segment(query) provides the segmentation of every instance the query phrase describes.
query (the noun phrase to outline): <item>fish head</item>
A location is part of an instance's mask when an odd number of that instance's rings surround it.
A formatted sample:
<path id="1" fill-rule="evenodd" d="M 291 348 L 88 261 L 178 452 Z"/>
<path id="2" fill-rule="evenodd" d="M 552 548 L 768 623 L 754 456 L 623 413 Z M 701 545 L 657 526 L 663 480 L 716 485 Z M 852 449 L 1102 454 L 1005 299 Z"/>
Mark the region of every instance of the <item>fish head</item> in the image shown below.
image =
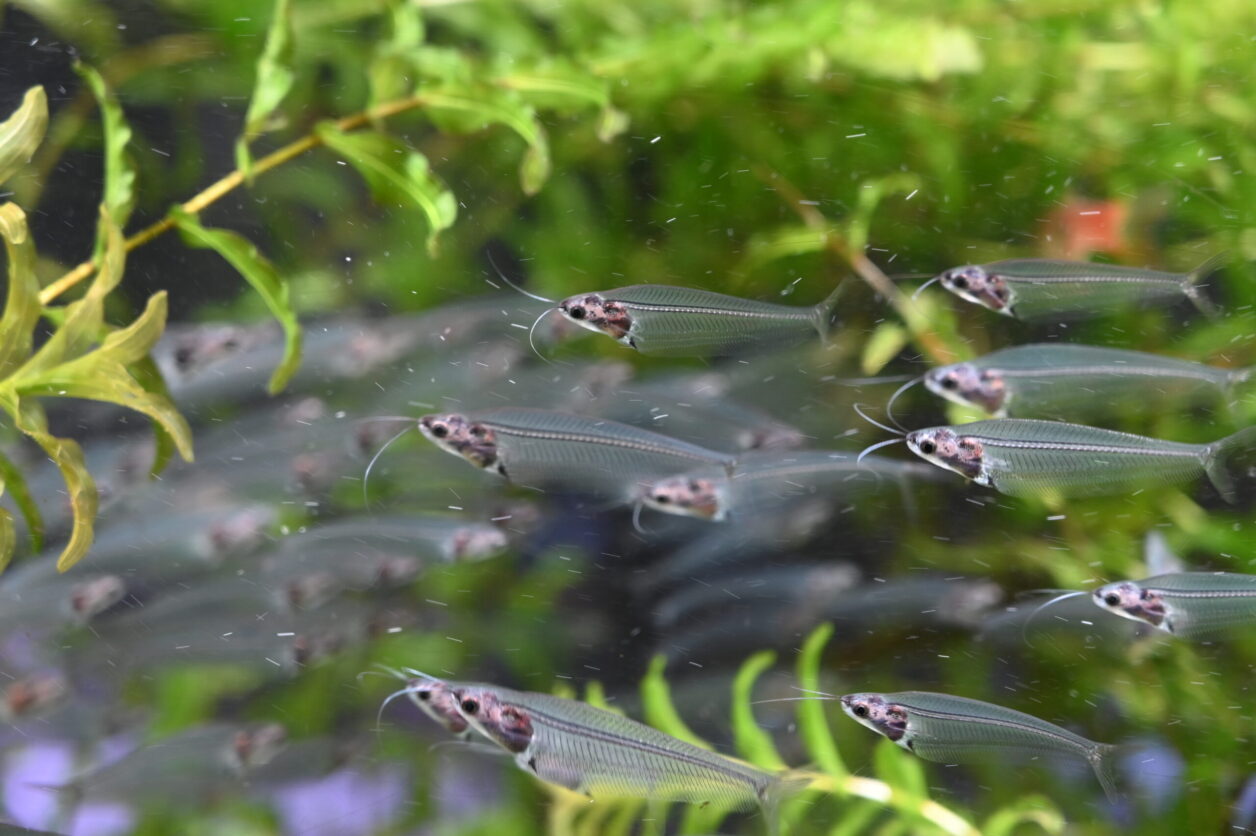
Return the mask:
<path id="1" fill-rule="evenodd" d="M 453 532 L 447 545 L 447 551 L 449 558 L 455 561 L 473 561 L 488 558 L 506 549 L 508 543 L 507 534 L 500 529 L 486 525 L 460 528 Z"/>
<path id="2" fill-rule="evenodd" d="M 418 422 L 420 432 L 442 450 L 465 459 L 478 468 L 487 469 L 496 464 L 498 459 L 497 445 L 493 431 L 482 423 L 474 421 L 459 413 L 423 415 Z"/>
<path id="3" fill-rule="evenodd" d="M 715 482 L 711 479 L 682 476 L 676 476 L 659 480 L 645 487 L 641 501 L 647 506 L 661 512 L 710 520 L 722 520 L 726 513 Z"/>
<path id="4" fill-rule="evenodd" d="M 379 561 L 374 572 L 373 585 L 382 588 L 388 588 L 404 586 L 415 580 L 423 570 L 423 564 L 421 560 L 413 556 L 407 555 L 391 555 Z"/>
<path id="5" fill-rule="evenodd" d="M 458 711 L 472 727 L 510 752 L 517 754 L 527 749 L 531 742 L 533 734 L 533 727 L 528 711 L 503 699 L 494 690 L 478 687 L 468 687 L 457 690 L 456 694 Z"/>
<path id="6" fill-rule="evenodd" d="M 950 292 L 964 300 L 984 306 L 991 310 L 1002 313 L 1010 313 L 1011 294 L 1006 282 L 1003 278 L 978 265 L 966 265 L 945 270 L 938 278 L 940 283 Z"/>
<path id="7" fill-rule="evenodd" d="M 1150 624 L 1160 628 L 1164 623 L 1166 612 L 1162 596 L 1131 581 L 1124 581 L 1105 585 L 1092 592 L 1092 599 L 1096 605 L 1108 611 L 1125 618 Z"/>
<path id="8" fill-rule="evenodd" d="M 462 735 L 467 732 L 469 725 L 458 710 L 456 697 L 453 688 L 446 682 L 425 677 L 416 677 L 407 681 L 406 695 L 423 712 L 453 735 Z"/>
<path id="9" fill-rule="evenodd" d="M 618 341 L 626 338 L 633 324 L 631 315 L 622 303 L 607 299 L 596 293 L 587 293 L 566 298 L 558 303 L 558 310 L 563 317 L 583 328 L 607 335 Z"/>
<path id="10" fill-rule="evenodd" d="M 887 700 L 884 695 L 873 693 L 857 693 L 841 696 L 839 700 L 843 711 L 857 722 L 888 738 L 897 743 L 907 731 L 907 714 L 904 708 Z"/>
<path id="11" fill-rule="evenodd" d="M 0 692 L 0 717 L 9 723 L 16 718 L 36 713 L 56 703 L 68 693 L 68 683 L 60 673 L 44 672 L 29 675 L 12 682 Z"/>
<path id="12" fill-rule="evenodd" d="M 972 437 L 960 435 L 948 427 L 935 427 L 909 432 L 906 436 L 905 440 L 908 447 L 913 453 L 935 465 L 955 472 L 969 479 L 976 479 L 981 475 L 983 468 L 983 451 L 981 443 Z"/>
<path id="13" fill-rule="evenodd" d="M 240 729 L 232 736 L 228 749 L 224 754 L 227 762 L 238 774 L 269 763 L 284 747 L 287 741 L 287 729 L 278 723 L 271 723 L 254 728 Z"/>
<path id="14" fill-rule="evenodd" d="M 86 621 L 103 612 L 122 600 L 126 593 L 126 587 L 124 581 L 116 575 L 102 575 L 102 576 L 75 584 L 71 589 L 68 599 L 68 607 L 75 618 Z"/>
<path id="15" fill-rule="evenodd" d="M 995 370 L 983 370 L 970 363 L 959 363 L 930 370 L 924 377 L 925 386 L 935 394 L 959 405 L 977 407 L 991 414 L 999 414 L 1004 410 L 1007 391 L 1003 376 Z"/>

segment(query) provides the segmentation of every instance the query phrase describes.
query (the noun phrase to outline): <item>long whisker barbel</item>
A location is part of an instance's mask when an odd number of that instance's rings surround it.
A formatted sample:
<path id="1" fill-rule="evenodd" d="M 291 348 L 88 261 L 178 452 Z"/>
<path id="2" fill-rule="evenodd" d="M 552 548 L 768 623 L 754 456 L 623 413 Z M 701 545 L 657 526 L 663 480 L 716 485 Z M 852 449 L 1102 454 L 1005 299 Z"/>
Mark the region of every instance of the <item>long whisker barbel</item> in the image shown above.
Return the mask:
<path id="1" fill-rule="evenodd" d="M 904 442 L 906 438 L 900 437 L 876 443 L 865 448 L 857 457 L 856 461 L 857 465 L 861 464 L 864 458 L 870 453 L 878 449 L 895 444 Z"/>
<path id="2" fill-rule="evenodd" d="M 1022 640 L 1028 643 L 1028 629 L 1032 620 L 1047 607 L 1066 599 L 1089 594 L 1084 590 L 1082 591 L 1068 591 L 1063 594 L 1055 596 L 1037 607 L 1029 614 L 1022 626 Z"/>
<path id="3" fill-rule="evenodd" d="M 545 357 L 544 357 L 536 346 L 534 340 L 534 333 L 536 328 L 545 317 L 557 310 L 554 306 L 542 312 L 534 321 L 528 332 L 528 341 L 530 346 L 537 358 L 550 365 L 556 365 Z"/>
<path id="4" fill-rule="evenodd" d="M 940 276 L 935 276 L 916 289 L 910 298 L 914 303 L 917 299 L 926 288 L 940 280 Z"/>
<path id="5" fill-rule="evenodd" d="M 519 293 L 531 299 L 553 305 L 557 303 L 557 300 L 546 298 L 525 289 L 518 285 L 506 276 L 503 271 L 499 268 L 492 256 L 491 252 L 486 249 L 485 254 L 488 261 L 493 268 L 499 278 L 508 286 Z"/>
<path id="6" fill-rule="evenodd" d="M 409 432 L 415 429 L 414 418 L 404 418 L 413 425 L 402 429 L 386 442 L 372 457 L 364 471 L 363 482 L 363 494 L 364 506 L 369 507 L 368 486 L 370 473 L 376 463 L 385 450 L 404 435 Z"/>
<path id="7" fill-rule="evenodd" d="M 852 405 L 855 412 L 867 422 L 885 431 L 895 435 L 906 436 L 906 430 L 899 428 L 893 428 L 879 422 L 867 415 L 863 410 L 861 404 L 856 403 Z"/>
<path id="8" fill-rule="evenodd" d="M 892 423 L 900 429 L 904 429 L 893 415 L 892 408 L 897 398 L 906 391 L 924 380 L 924 376 L 920 375 L 909 380 L 895 391 L 887 403 L 885 409 L 887 416 Z"/>

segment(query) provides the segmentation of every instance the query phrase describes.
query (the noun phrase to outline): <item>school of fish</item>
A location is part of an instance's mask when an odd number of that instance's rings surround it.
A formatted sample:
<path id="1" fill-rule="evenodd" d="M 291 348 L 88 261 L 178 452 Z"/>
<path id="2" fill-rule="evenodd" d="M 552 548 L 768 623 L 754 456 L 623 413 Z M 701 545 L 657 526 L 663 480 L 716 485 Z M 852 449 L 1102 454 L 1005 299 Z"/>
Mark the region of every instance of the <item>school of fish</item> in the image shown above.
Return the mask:
<path id="1" fill-rule="evenodd" d="M 1025 691 L 1011 687 L 998 705 L 961 694 L 855 690 L 904 683 L 864 681 L 861 663 L 892 637 L 958 635 L 1033 654 L 1043 633 L 1074 630 L 1123 642 L 1222 643 L 1256 624 L 1256 575 L 1185 565 L 1154 531 L 1146 544 L 1144 578 L 1096 578 L 1088 587 L 1043 592 L 1002 588 L 979 573 L 914 572 L 886 577 L 845 549 L 917 535 L 920 496 L 956 496 L 1058 512 L 1083 497 L 1186 490 L 1220 505 L 1251 505 L 1256 426 L 1185 441 L 1132 434 L 1111 420 L 1159 399 L 1228 417 L 1243 400 L 1253 369 L 1067 341 L 1027 343 L 927 369 L 880 399 L 892 438 L 864 444 L 872 420 L 843 389 L 842 304 L 856 279 L 835 283 L 798 307 L 660 283 L 592 289 L 550 301 L 498 273 L 499 291 L 409 316 L 335 318 L 311 327 L 306 363 L 283 400 L 264 398 L 266 379 L 283 340 L 276 328 L 217 324 L 171 327 L 154 353 L 174 399 L 198 428 L 198 461 L 147 479 L 156 450 L 104 406 L 74 413 L 103 498 L 94 549 L 71 574 L 57 575 L 51 557 L 71 524 L 53 466 L 30 457 L 31 491 L 46 513 L 45 554 L 27 554 L 0 577 L 3 744 L 9 777 L 56 801 L 37 825 L 53 831 L 119 803 L 132 823 L 150 806 L 249 796 L 282 811 L 284 797 L 336 774 L 376 785 L 405 784 L 379 740 L 391 724 L 448 739 L 496 776 L 477 792 L 499 792 L 501 758 L 548 787 L 597 800 L 637 799 L 761 813 L 765 832 L 777 833 L 780 806 L 811 785 L 806 767 L 771 771 L 664 733 L 623 713 L 549 693 L 560 671 L 519 671 L 509 657 L 531 622 L 517 620 L 478 670 L 512 685 L 468 680 L 421 655 L 419 637 L 457 636 L 459 606 L 490 619 L 507 597 L 447 605 L 415 589 L 458 589 L 471 564 L 520 556 L 519 568 L 566 559 L 592 602 L 568 629 L 589 648 L 589 679 L 610 662 L 627 682 L 639 678 L 649 657 L 661 652 L 678 691 L 702 706 L 715 700 L 705 689 L 758 649 L 793 650 L 817 625 L 832 623 L 842 644 L 841 694 L 788 692 L 780 700 L 818 699 L 919 758 L 943 764 L 1030 764 L 1046 776 L 1057 760 L 1083 766 L 1095 780 L 1084 804 L 1120 806 L 1138 780 L 1122 758 L 1137 730 L 1126 723 L 1109 743 L 1082 734 L 1107 728 L 1084 699 L 1069 716 L 1037 717 Z M 961 300 L 1019 320 L 1069 322 L 1135 306 L 1190 306 L 1206 316 L 1225 316 L 1210 283 L 1224 261 L 1214 257 L 1187 273 L 1025 258 L 947 269 L 929 281 Z M 222 672 L 222 687 L 279 694 L 285 682 L 368 655 L 389 660 L 374 670 L 400 686 L 378 709 L 371 676 L 341 684 L 358 705 L 343 734 L 304 737 L 297 719 L 205 712 L 205 721 L 167 737 L 131 696 L 176 665 Z M 916 386 L 981 420 L 900 428 L 894 407 Z M 25 774 L 15 765 L 67 752 L 62 769 Z M 404 788 L 371 804 L 400 817 L 410 802 Z M 645 373 L 614 351 L 657 358 Z M 455 777 L 432 778 L 433 798 L 447 792 Z M 596 351 L 588 330 L 624 347 Z M 864 404 L 881 383 L 855 381 Z"/>

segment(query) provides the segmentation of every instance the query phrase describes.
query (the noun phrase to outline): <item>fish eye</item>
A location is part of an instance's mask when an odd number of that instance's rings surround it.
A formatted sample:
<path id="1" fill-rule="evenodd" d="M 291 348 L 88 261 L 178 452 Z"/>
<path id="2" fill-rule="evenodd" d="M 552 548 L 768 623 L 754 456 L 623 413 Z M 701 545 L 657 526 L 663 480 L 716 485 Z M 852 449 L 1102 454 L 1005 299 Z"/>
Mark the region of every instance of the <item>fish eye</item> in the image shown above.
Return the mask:
<path id="1" fill-rule="evenodd" d="M 853 709 L 853 713 L 859 717 L 865 717 L 869 714 L 867 706 L 859 705 Z"/>
<path id="2" fill-rule="evenodd" d="M 952 285 L 958 289 L 968 289 L 968 279 L 962 275 L 952 277 Z"/>
<path id="3" fill-rule="evenodd" d="M 415 692 L 418 699 L 423 702 L 428 702 L 431 697 L 431 692 L 428 690 L 419 690 Z"/>
<path id="4" fill-rule="evenodd" d="M 920 442 L 918 446 L 920 451 L 926 455 L 933 454 L 936 450 L 936 444 L 928 439 Z"/>
<path id="5" fill-rule="evenodd" d="M 442 424 L 436 424 L 431 427 L 431 434 L 437 438 L 444 438 L 448 436 L 449 432 L 448 428 Z"/>
<path id="6" fill-rule="evenodd" d="M 471 434 L 477 437 L 483 437 L 486 433 L 486 428 L 478 424 L 474 424 L 470 430 Z"/>
<path id="7" fill-rule="evenodd" d="M 586 309 L 582 306 L 577 305 L 568 308 L 567 312 L 570 317 L 577 320 L 583 320 L 586 316 Z"/>
<path id="8" fill-rule="evenodd" d="M 667 494 L 663 493 L 657 493 L 654 498 L 657 504 L 669 504 L 671 500 Z"/>
<path id="9" fill-rule="evenodd" d="M 1108 593 L 1103 600 L 1109 606 L 1118 606 L 1120 603 L 1120 597 L 1114 593 Z"/>
<path id="10" fill-rule="evenodd" d="M 468 714 L 474 715 L 478 710 L 479 704 L 476 700 L 468 698 L 463 700 L 460 705 L 462 711 Z"/>
<path id="11" fill-rule="evenodd" d="M 953 390 L 958 388 L 958 380 L 952 376 L 942 378 L 941 385 L 944 389 Z"/>

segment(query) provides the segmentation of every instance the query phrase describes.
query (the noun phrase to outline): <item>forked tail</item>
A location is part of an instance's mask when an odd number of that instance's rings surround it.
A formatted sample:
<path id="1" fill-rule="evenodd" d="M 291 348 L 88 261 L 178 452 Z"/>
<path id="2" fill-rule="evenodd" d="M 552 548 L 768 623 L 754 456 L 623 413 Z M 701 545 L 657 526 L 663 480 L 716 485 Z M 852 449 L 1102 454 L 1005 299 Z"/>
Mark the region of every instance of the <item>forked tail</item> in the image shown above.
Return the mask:
<path id="1" fill-rule="evenodd" d="M 843 279 L 826 298 L 815 306 L 813 316 L 814 325 L 823 343 L 827 345 L 827 338 L 833 327 L 835 309 L 849 282 Z"/>
<path id="2" fill-rule="evenodd" d="M 780 836 L 780 808 L 784 802 L 811 786 L 815 776 L 802 770 L 788 770 L 777 775 L 758 795 L 765 821 L 765 826 L 768 836 Z"/>
<path id="3" fill-rule="evenodd" d="M 1121 753 L 1129 749 L 1125 746 L 1106 744 L 1097 744 L 1087 757 L 1105 794 L 1110 802 L 1114 804 L 1118 802 L 1122 795 L 1118 788 L 1117 779 L 1119 760 Z"/>
<path id="4" fill-rule="evenodd" d="M 1234 503 L 1237 499 L 1237 491 L 1231 471 L 1232 460 L 1235 455 L 1245 452 L 1256 451 L 1256 427 L 1248 427 L 1209 445 L 1204 449 L 1203 462 L 1208 477 L 1217 490 L 1227 502 Z"/>
<path id="5" fill-rule="evenodd" d="M 1230 257 L 1224 252 L 1209 258 L 1186 276 L 1183 282 L 1183 291 L 1186 296 L 1199 311 L 1209 317 L 1216 317 L 1221 313 L 1216 305 L 1203 291 L 1207 286 L 1203 281 L 1222 269 Z"/>

